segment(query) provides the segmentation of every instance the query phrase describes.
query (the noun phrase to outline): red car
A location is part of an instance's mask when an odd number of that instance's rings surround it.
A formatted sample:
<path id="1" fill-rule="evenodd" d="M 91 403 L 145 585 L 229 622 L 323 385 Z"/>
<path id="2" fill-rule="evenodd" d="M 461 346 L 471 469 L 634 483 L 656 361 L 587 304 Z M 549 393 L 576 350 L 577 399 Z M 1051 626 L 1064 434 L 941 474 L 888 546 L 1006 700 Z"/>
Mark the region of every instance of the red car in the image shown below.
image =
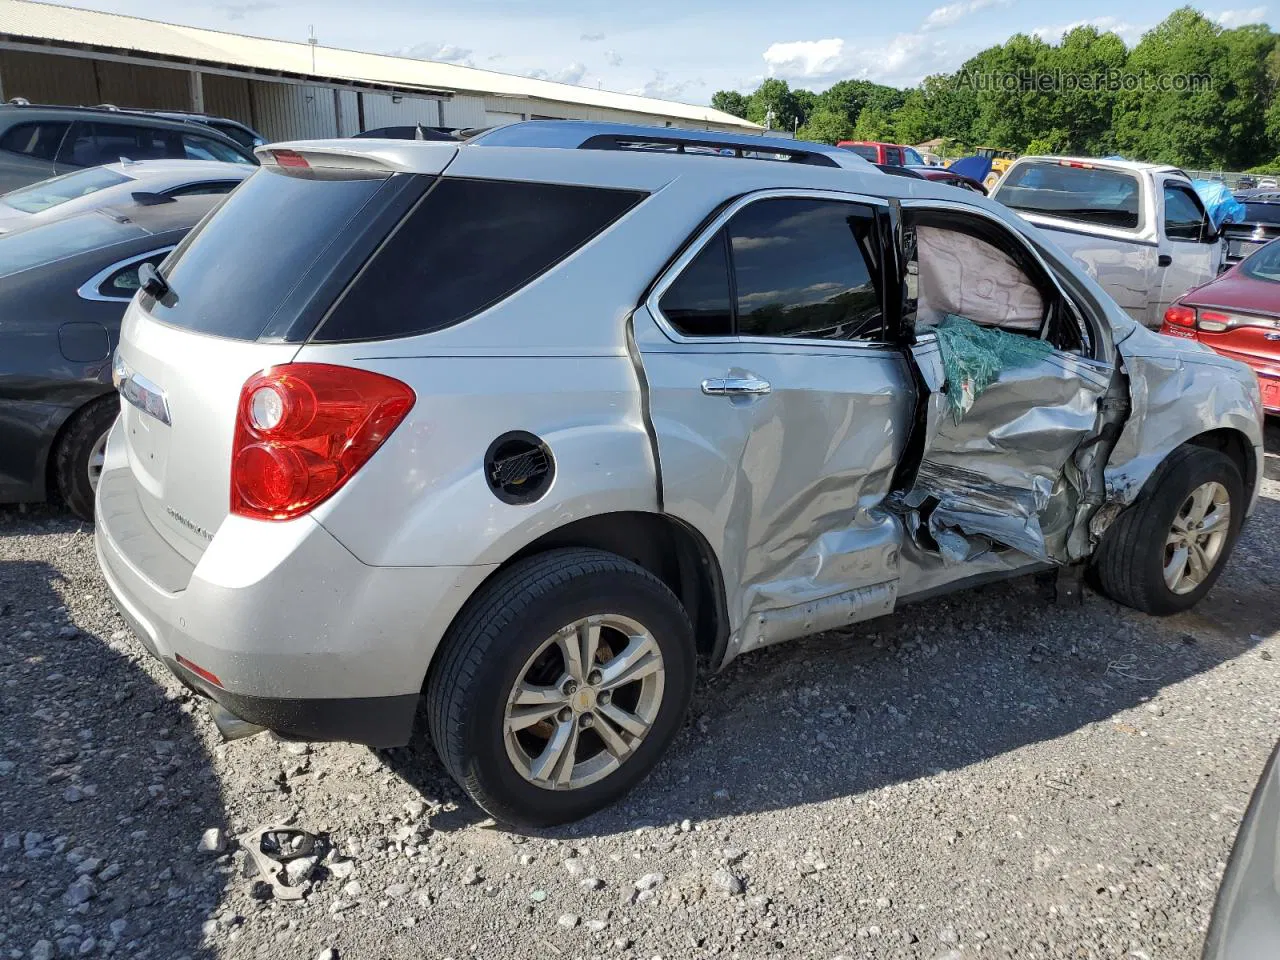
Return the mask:
<path id="1" fill-rule="evenodd" d="M 836 146 L 856 153 L 874 164 L 881 165 L 901 166 L 909 164 L 922 164 L 923 160 L 913 148 L 902 145 L 868 141 L 839 141 Z"/>
<path id="2" fill-rule="evenodd" d="M 926 179 L 944 183 L 972 191 L 985 196 L 989 193 L 984 185 L 973 178 L 957 173 L 946 168 L 924 165 L 908 165 L 907 169 L 911 170 Z"/>
<path id="3" fill-rule="evenodd" d="M 1190 291 L 1174 302 L 1165 314 L 1161 332 L 1174 337 L 1196 340 L 1223 355 L 1247 363 L 1258 374 L 1263 402 L 1268 413 L 1280 414 L 1280 243 L 1279 239 L 1269 243 L 1210 282 Z"/>

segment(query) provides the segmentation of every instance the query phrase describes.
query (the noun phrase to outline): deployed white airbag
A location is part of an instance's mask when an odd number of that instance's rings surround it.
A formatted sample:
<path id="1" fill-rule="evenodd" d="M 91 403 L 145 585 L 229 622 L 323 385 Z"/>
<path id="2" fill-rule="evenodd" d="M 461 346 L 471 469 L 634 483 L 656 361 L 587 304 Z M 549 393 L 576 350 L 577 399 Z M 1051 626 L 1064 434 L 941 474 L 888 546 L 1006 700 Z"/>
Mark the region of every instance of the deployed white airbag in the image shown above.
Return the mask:
<path id="1" fill-rule="evenodd" d="M 1037 335 L 1043 323 L 1045 305 L 1040 292 L 1012 258 L 993 245 L 965 233 L 931 226 L 919 226 L 916 230 L 918 265 L 918 291 L 917 330 L 937 325 L 948 313 L 960 316 L 980 325 Z"/>

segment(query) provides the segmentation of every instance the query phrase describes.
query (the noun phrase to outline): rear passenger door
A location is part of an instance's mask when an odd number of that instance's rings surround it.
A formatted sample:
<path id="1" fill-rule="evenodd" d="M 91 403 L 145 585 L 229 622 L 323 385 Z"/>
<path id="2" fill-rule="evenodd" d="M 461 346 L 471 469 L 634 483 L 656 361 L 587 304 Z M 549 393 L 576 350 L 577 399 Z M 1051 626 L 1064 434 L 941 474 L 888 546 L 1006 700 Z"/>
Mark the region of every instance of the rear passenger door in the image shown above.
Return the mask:
<path id="1" fill-rule="evenodd" d="M 895 484 L 893 505 L 904 514 L 915 546 L 955 566 L 1010 547 L 1038 561 L 1062 563 L 1088 555 L 1089 543 L 1078 539 L 1076 518 L 1087 508 L 1085 466 L 1074 458 L 1098 437 L 1102 414 L 1101 403 L 1115 373 L 1108 327 L 1090 323 L 1060 288 L 1043 262 L 1016 233 L 997 220 L 958 204 L 904 203 L 899 249 L 903 272 L 903 331 L 908 353 L 916 367 L 921 397 L 913 436 Z M 958 329 L 951 317 L 970 322 Z"/>
<path id="2" fill-rule="evenodd" d="M 648 388 L 650 420 L 658 442 L 664 509 L 702 532 L 721 558 L 732 624 L 729 654 L 891 612 L 896 599 L 900 524 L 882 509 L 909 425 L 912 387 L 908 366 L 892 344 L 884 313 L 885 209 L 882 202 L 814 191 L 760 194 L 739 200 L 712 222 L 661 279 L 633 322 Z"/>

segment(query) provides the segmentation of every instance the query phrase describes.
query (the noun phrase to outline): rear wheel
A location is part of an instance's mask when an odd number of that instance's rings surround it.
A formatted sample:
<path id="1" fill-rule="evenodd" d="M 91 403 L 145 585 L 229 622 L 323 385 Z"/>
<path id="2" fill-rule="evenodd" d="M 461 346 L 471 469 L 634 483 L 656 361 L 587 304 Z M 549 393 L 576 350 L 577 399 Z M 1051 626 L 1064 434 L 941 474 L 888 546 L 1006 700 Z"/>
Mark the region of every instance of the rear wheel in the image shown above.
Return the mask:
<path id="1" fill-rule="evenodd" d="M 1243 481 L 1234 462 L 1221 452 L 1187 445 L 1176 450 L 1151 479 L 1139 499 L 1119 517 L 1107 533 L 1098 551 L 1096 568 L 1103 591 L 1119 602 L 1152 615 L 1167 615 L 1188 610 L 1207 594 L 1222 572 L 1239 532 L 1246 504 Z"/>
<path id="2" fill-rule="evenodd" d="M 91 403 L 76 413 L 60 439 L 55 453 L 54 470 L 56 484 L 62 499 L 75 514 L 85 520 L 92 521 L 94 516 L 94 497 L 103 466 L 107 436 L 119 412 L 119 399 L 113 394 Z"/>
<path id="3" fill-rule="evenodd" d="M 615 555 L 595 550 L 565 549 L 534 556 L 501 573 L 474 598 L 444 639 L 428 684 L 427 701 L 431 735 L 444 765 L 477 803 L 497 819 L 520 826 L 541 827 L 577 820 L 619 799 L 649 772 L 677 733 L 691 698 L 695 663 L 692 629 L 682 605 L 663 583 L 641 567 Z"/>

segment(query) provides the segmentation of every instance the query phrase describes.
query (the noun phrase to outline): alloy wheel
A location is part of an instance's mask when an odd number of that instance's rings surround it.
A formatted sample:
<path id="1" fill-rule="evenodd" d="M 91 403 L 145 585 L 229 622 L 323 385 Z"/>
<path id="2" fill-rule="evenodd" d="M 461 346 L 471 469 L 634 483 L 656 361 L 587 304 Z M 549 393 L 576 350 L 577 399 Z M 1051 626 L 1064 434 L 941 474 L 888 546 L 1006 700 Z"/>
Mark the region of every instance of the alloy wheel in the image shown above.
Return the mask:
<path id="1" fill-rule="evenodd" d="M 649 630 L 633 619 L 619 615 L 605 614 L 576 620 L 542 643 L 522 668 L 507 701 L 504 716 L 504 736 L 508 758 L 523 778 L 547 790 L 573 790 L 595 783 L 614 772 L 638 748 L 652 728 L 662 703 L 666 672 L 661 651 Z"/>
<path id="2" fill-rule="evenodd" d="M 1183 595 L 1192 592 L 1203 584 L 1223 555 L 1231 526 L 1231 500 L 1226 487 L 1219 482 L 1211 481 L 1201 485 L 1191 492 L 1175 516 L 1165 547 L 1164 579 L 1172 593 Z"/>

